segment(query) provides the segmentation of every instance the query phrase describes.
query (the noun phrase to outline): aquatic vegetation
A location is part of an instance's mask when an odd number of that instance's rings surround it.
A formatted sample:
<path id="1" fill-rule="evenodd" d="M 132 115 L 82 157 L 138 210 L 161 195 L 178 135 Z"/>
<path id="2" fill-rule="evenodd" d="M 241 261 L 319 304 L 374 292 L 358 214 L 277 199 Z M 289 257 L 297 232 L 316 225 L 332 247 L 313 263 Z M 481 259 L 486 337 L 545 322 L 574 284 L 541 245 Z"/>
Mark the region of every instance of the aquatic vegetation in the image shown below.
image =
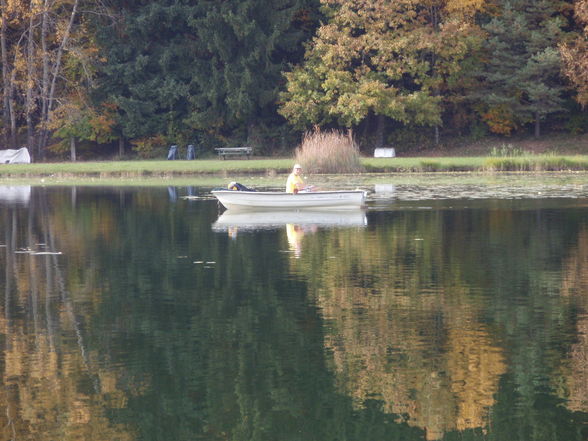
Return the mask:
<path id="1" fill-rule="evenodd" d="M 360 160 L 359 149 L 350 132 L 346 134 L 335 130 L 324 132 L 317 129 L 312 132 L 307 132 L 305 135 L 301 145 L 295 151 L 295 161 L 304 165 L 304 169 L 312 173 L 350 173 L 359 172 L 363 170 Z"/>
<path id="2" fill-rule="evenodd" d="M 531 155 L 531 153 L 524 150 L 518 147 L 516 147 L 511 144 L 503 144 L 499 147 L 493 147 L 490 153 L 491 157 L 517 157 Z"/>
<path id="3" fill-rule="evenodd" d="M 548 155 L 529 155 L 531 156 L 494 158 L 488 158 L 485 162 L 483 169 L 487 171 L 572 171 L 586 170 L 588 166 L 588 160 L 583 157 L 571 157 Z"/>

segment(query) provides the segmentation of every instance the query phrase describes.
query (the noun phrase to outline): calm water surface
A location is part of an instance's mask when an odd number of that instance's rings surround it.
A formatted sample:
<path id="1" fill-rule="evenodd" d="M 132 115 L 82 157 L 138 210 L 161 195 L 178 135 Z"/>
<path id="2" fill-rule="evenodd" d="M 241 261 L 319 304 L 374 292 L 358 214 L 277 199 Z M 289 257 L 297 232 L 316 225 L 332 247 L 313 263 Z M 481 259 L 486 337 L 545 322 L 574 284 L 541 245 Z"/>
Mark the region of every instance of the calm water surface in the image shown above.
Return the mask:
<path id="1" fill-rule="evenodd" d="M 365 211 L 345 213 L 267 213 L 250 217 L 223 212 L 202 188 L 78 188 L 0 187 L 0 434 L 2 440 L 275 440 L 326 441 L 507 440 L 584 441 L 588 438 L 588 198 L 556 198 L 408 200 L 394 196 L 394 188 L 381 188 Z"/>

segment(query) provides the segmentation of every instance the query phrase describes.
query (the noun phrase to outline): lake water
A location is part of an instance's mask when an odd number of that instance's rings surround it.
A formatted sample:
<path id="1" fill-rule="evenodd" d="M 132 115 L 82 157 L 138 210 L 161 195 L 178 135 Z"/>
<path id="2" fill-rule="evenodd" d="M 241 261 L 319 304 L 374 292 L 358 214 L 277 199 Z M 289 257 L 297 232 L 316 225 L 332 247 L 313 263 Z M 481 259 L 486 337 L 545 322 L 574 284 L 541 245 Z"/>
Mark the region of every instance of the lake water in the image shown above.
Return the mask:
<path id="1" fill-rule="evenodd" d="M 270 213 L 248 217 L 224 212 L 202 187 L 162 187 L 0 187 L 0 432 L 2 440 L 150 440 L 353 441 L 412 440 L 581 441 L 588 440 L 588 200 L 584 188 L 531 191 L 526 194 L 467 194 L 439 197 L 435 190 L 382 184 L 373 190 L 367 211 L 341 213 Z"/>

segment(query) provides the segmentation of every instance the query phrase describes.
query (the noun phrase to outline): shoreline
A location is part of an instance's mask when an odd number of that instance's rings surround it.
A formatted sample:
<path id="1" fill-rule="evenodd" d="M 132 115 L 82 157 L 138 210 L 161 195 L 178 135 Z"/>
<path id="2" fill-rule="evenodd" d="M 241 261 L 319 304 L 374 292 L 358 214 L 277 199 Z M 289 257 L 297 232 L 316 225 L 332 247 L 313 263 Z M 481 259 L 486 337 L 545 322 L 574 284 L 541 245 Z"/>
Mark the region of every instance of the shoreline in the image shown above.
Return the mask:
<path id="1" fill-rule="evenodd" d="M 459 189 L 467 194 L 472 188 L 483 187 L 520 188 L 531 187 L 538 188 L 547 186 L 571 189 L 573 194 L 578 190 L 588 189 L 588 171 L 540 171 L 533 172 L 516 171 L 512 172 L 440 172 L 380 173 L 306 175 L 305 180 L 325 189 L 354 189 L 359 188 L 376 191 L 377 188 L 395 187 Z M 235 181 L 252 188 L 271 190 L 278 190 L 284 186 L 288 173 L 281 173 L 269 175 L 251 173 L 234 173 L 228 174 L 200 174 L 188 176 L 112 177 L 51 176 L 45 177 L 24 177 L 0 178 L 0 187 L 54 187 L 58 186 L 69 187 L 191 187 L 204 189 L 225 188 L 229 182 Z"/>
<path id="2" fill-rule="evenodd" d="M 294 159 L 288 158 L 254 159 L 223 160 L 213 159 L 162 161 L 137 160 L 131 161 L 105 161 L 10 164 L 0 165 L 0 180 L 25 179 L 138 179 L 183 179 L 203 177 L 260 176 L 274 177 L 280 174 L 288 174 Z M 385 158 L 360 158 L 365 171 L 360 174 L 394 173 L 399 174 L 426 173 L 457 173 L 542 172 L 575 172 L 588 171 L 588 155 L 558 155 L 548 154 L 505 157 L 407 157 Z"/>

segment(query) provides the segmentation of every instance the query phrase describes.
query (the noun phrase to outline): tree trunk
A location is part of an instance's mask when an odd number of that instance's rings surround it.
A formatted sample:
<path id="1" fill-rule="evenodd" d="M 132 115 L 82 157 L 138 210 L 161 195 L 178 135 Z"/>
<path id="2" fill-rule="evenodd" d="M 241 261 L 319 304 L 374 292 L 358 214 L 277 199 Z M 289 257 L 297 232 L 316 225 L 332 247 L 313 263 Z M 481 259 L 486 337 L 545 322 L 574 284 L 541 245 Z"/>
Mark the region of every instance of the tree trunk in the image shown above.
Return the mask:
<path id="1" fill-rule="evenodd" d="M 44 150 L 46 124 L 45 126 L 46 114 L 48 119 L 48 97 L 50 81 L 50 69 L 49 52 L 47 47 L 48 19 L 49 9 L 48 0 L 44 0 L 43 5 L 43 9 L 41 21 L 41 37 L 40 35 L 42 52 L 42 68 L 41 91 L 41 116 L 42 120 L 40 137 L 41 147 Z"/>
<path id="2" fill-rule="evenodd" d="M 435 145 L 438 146 L 440 141 L 440 135 L 439 126 L 435 126 L 434 129 L 434 131 Z"/>
<path id="3" fill-rule="evenodd" d="M 10 148 L 15 148 L 10 142 L 11 137 L 9 133 L 10 121 L 10 111 L 9 92 L 11 88 L 9 86 L 8 58 L 6 42 L 6 34 L 7 30 L 6 19 L 6 1 L 2 0 L 0 3 L 1 24 L 0 33 L 0 46 L 2 67 L 3 97 L 3 108 L 2 117 L 4 130 L 3 137 L 3 143 Z"/>
<path id="4" fill-rule="evenodd" d="M 48 119 L 54 103 L 56 83 L 59 76 L 60 76 L 61 64 L 63 53 L 68 43 L 72 28 L 77 15 L 79 0 L 75 0 L 73 4 L 68 23 L 64 33 L 63 38 L 57 52 L 54 65 L 50 77 L 50 85 L 47 96 L 42 98 L 47 100 L 46 106 L 43 107 L 45 113 L 41 115 L 41 119 L 40 123 L 41 127 L 41 133 L 40 148 L 44 149 L 47 144 L 49 135 L 47 127 Z"/>
<path id="5" fill-rule="evenodd" d="M 540 132 L 540 116 L 538 112 L 536 112 L 535 115 L 535 127 L 534 134 L 535 138 L 539 138 L 541 133 Z"/>
<path id="6" fill-rule="evenodd" d="M 9 104 L 10 114 L 10 142 L 12 146 L 16 148 L 17 142 L 16 136 L 17 134 L 17 128 L 16 113 L 14 110 L 16 107 L 13 91 L 14 86 L 16 79 L 16 69 L 13 69 L 10 80 Z M 29 148 L 31 154 L 34 154 L 30 146 L 26 146 Z"/>
<path id="7" fill-rule="evenodd" d="M 372 116 L 372 112 L 369 112 L 363 122 L 363 127 L 360 140 L 364 142 L 364 143 L 369 139 L 370 131 Z"/>
<path id="8" fill-rule="evenodd" d="M 122 158 L 124 155 L 125 141 L 123 137 L 121 136 L 119 139 L 119 153 L 118 151 L 119 158 Z"/>
<path id="9" fill-rule="evenodd" d="M 349 128 L 348 130 L 347 128 L 347 137 L 349 140 L 349 142 L 352 146 L 353 144 L 353 128 Z"/>
<path id="10" fill-rule="evenodd" d="M 375 148 L 380 148 L 384 146 L 384 137 L 386 122 L 386 117 L 383 115 L 377 115 L 376 117 L 376 121 L 375 144 Z"/>
<path id="11" fill-rule="evenodd" d="M 249 123 L 247 127 L 247 145 L 253 147 L 256 151 L 262 145 L 260 131 L 257 125 L 253 123 Z"/>
<path id="12" fill-rule="evenodd" d="M 34 103 L 33 100 L 33 87 L 35 83 L 34 74 L 34 47 L 33 43 L 34 39 L 34 20 L 35 14 L 31 14 L 29 21 L 29 26 L 27 36 L 27 55 L 26 59 L 27 67 L 27 74 L 25 110 L 25 116 L 27 127 L 27 145 L 30 150 L 34 150 L 39 157 L 39 151 L 35 150 L 33 120 Z M 33 0 L 31 0 L 31 10 L 34 10 Z"/>
<path id="13" fill-rule="evenodd" d="M 71 137 L 70 140 L 70 157 L 72 162 L 74 162 L 77 160 L 76 155 L 76 144 L 75 137 Z"/>

